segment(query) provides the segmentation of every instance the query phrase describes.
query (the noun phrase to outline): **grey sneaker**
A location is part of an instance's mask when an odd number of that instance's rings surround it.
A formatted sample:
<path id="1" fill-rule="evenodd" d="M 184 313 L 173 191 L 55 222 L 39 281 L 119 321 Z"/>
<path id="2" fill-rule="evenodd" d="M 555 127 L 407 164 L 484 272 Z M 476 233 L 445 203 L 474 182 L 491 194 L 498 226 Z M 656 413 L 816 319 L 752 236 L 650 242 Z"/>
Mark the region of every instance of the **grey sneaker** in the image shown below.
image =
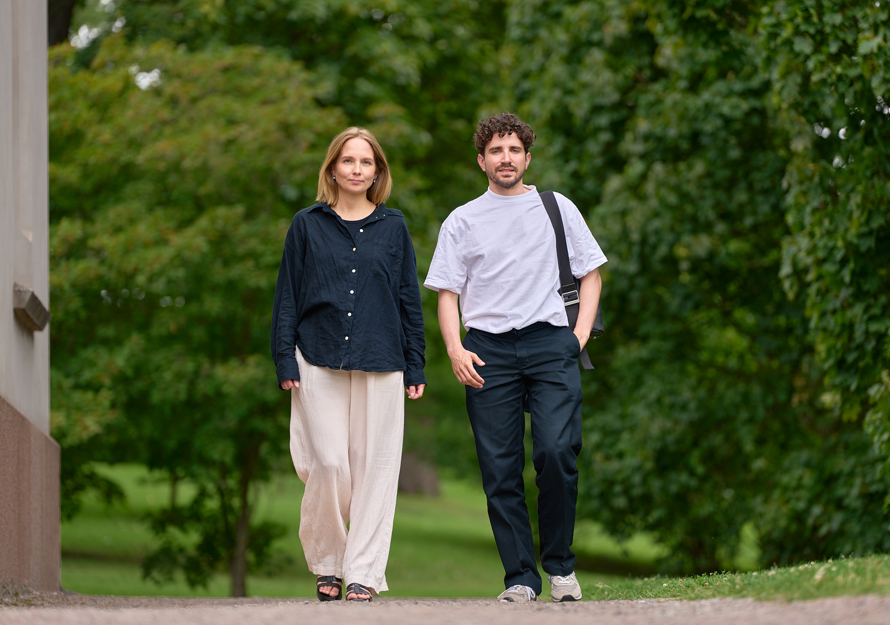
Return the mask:
<path id="1" fill-rule="evenodd" d="M 551 585 L 551 597 L 553 602 L 560 602 L 577 601 L 581 599 L 582 593 L 574 572 L 567 576 L 560 576 L 548 575 L 548 580 Z"/>
<path id="2" fill-rule="evenodd" d="M 502 602 L 529 602 L 536 601 L 536 594 L 530 587 L 522 585 L 515 585 L 510 587 L 500 594 L 497 599 Z"/>

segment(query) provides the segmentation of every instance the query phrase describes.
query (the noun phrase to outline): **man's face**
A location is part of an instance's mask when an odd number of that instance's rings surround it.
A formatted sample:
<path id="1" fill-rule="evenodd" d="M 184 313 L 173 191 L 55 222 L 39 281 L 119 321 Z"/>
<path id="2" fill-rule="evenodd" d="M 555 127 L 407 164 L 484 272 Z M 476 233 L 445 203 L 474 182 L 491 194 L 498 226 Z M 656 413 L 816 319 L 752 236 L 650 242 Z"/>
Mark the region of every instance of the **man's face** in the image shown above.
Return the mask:
<path id="1" fill-rule="evenodd" d="M 521 141 L 516 135 L 511 133 L 501 137 L 495 135 L 486 146 L 483 154 L 478 155 L 478 163 L 492 183 L 504 189 L 511 189 L 521 182 L 525 171 L 530 161 L 531 154 L 526 152 Z"/>

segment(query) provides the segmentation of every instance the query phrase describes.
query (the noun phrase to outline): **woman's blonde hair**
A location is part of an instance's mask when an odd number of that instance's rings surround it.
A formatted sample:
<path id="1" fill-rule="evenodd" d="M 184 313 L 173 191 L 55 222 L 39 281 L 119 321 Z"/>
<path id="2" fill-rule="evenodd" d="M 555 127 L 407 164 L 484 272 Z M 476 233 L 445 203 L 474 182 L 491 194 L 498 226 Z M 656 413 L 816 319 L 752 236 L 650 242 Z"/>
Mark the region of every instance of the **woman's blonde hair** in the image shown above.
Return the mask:
<path id="1" fill-rule="evenodd" d="M 319 173 L 318 191 L 316 201 L 325 202 L 332 206 L 337 202 L 339 189 L 333 178 L 333 164 L 339 157 L 346 142 L 351 139 L 356 138 L 364 139 L 371 146 L 375 159 L 375 164 L 377 171 L 376 180 L 367 191 L 367 199 L 376 205 L 384 203 L 391 193 L 392 185 L 390 170 L 382 148 L 372 133 L 366 129 L 358 127 L 350 127 L 345 130 L 335 137 L 329 146 L 327 154 Z"/>

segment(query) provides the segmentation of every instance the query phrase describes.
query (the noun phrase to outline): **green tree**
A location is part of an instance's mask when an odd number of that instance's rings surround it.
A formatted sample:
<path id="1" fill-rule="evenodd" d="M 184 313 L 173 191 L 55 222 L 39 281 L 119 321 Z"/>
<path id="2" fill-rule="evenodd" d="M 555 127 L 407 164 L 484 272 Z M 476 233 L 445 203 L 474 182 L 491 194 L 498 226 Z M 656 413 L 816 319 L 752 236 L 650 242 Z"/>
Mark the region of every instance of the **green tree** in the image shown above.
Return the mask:
<path id="1" fill-rule="evenodd" d="M 560 187 L 584 209 L 594 232 L 612 261 L 605 268 L 604 302 L 609 333 L 592 347 L 609 356 L 599 374 L 586 377 L 584 512 L 622 537 L 646 529 L 672 550 L 665 567 L 707 571 L 730 562 L 743 525 L 750 517 L 751 493 L 757 488 L 756 462 L 771 462 L 768 450 L 787 421 L 794 418 L 791 378 L 803 358 L 793 339 L 800 312 L 786 302 L 778 278 L 780 251 L 776 243 L 785 232 L 779 186 L 783 164 L 772 143 L 764 97 L 769 85 L 757 72 L 759 50 L 730 3 L 713 2 L 700 9 L 663 2 L 604 2 L 520 4 L 511 14 L 511 36 L 520 72 L 516 87 L 528 116 L 543 129 L 538 165 L 548 186 Z"/>
<path id="2" fill-rule="evenodd" d="M 207 3 L 203 0 L 116 1 L 110 14 L 95 0 L 90 0 L 74 21 L 75 29 L 84 21 L 104 34 L 112 31 L 112 24 L 125 20 L 122 32 L 131 42 L 171 41 L 194 51 L 213 50 L 225 45 L 254 45 L 277 50 L 302 63 L 311 75 L 312 97 L 320 106 L 341 108 L 348 123 L 369 126 L 381 133 L 396 183 L 390 205 L 403 209 L 415 242 L 420 277 L 425 276 L 434 248 L 439 225 L 452 209 L 477 195 L 485 182 L 476 165 L 472 136 L 479 111 L 501 94 L 504 59 L 500 52 L 504 32 L 506 3 L 471 0 L 422 1 L 392 0 L 335 0 L 318 4 L 301 0 L 244 0 Z M 464 472 L 476 472 L 470 428 L 462 410 L 463 390 L 456 386 L 437 328 L 435 294 L 422 289 L 427 327 L 427 378 L 431 381 L 423 402 L 407 406 L 406 448 L 432 450 L 438 462 Z M 90 60 L 95 44 L 80 52 L 80 58 Z"/>
<path id="3" fill-rule="evenodd" d="M 762 21 L 764 46 L 769 50 L 773 105 L 789 146 L 789 165 L 783 182 L 790 234 L 783 247 L 783 273 L 787 293 L 804 298 L 811 336 L 828 385 L 822 402 L 846 420 L 863 422 L 890 468 L 890 212 L 890 139 L 890 102 L 890 52 L 884 43 L 889 35 L 887 4 L 801 0 L 771 4 Z"/>
<path id="4" fill-rule="evenodd" d="M 426 232 L 430 219 L 444 218 L 453 207 L 468 200 L 468 186 L 475 184 L 472 137 L 478 107 L 496 97 L 501 73 L 498 52 L 503 38 L 504 3 L 473 0 L 334 0 L 308 3 L 303 0 L 248 0 L 209 2 L 202 0 L 155 0 L 151 3 L 121 0 L 107 20 L 125 18 L 124 34 L 129 40 L 142 42 L 171 41 L 194 50 L 212 49 L 220 45 L 255 45 L 280 50 L 302 63 L 312 75 L 312 96 L 320 105 L 341 108 L 350 123 L 390 128 L 386 149 L 397 168 L 394 200 L 405 208 L 412 232 Z"/>
<path id="5" fill-rule="evenodd" d="M 887 523 L 875 492 L 883 492 L 861 430 L 832 418 L 820 401 L 824 391 L 820 346 L 812 348 L 806 322 L 814 308 L 784 294 L 782 278 L 790 262 L 781 245 L 795 235 L 786 216 L 787 186 L 795 165 L 785 142 L 784 123 L 771 105 L 776 86 L 769 71 L 775 61 L 768 49 L 776 34 L 758 30 L 762 14 L 757 3 L 712 0 L 679 5 L 661 1 L 598 2 L 522 2 L 510 6 L 508 40 L 516 70 L 513 84 L 523 112 L 542 137 L 533 166 L 540 186 L 562 189 L 580 205 L 612 262 L 603 269 L 607 335 L 593 346 L 604 367 L 586 382 L 583 513 L 600 521 L 614 534 L 625 537 L 644 529 L 672 549 L 663 566 L 703 571 L 731 565 L 742 524 L 755 520 L 768 561 L 836 555 L 852 544 L 858 551 L 888 548 L 876 530 Z M 795 14 L 775 22 L 785 35 L 803 18 Z M 818 516 L 826 508 L 835 511 L 830 521 Z M 818 475 L 831 487 L 820 491 Z M 814 471 L 815 458 L 826 463 Z"/>
<path id="6" fill-rule="evenodd" d="M 222 565 L 231 573 L 233 595 L 244 596 L 248 566 L 261 564 L 280 528 L 251 522 L 257 489 L 279 463 L 287 464 L 287 395 L 278 390 L 268 350 L 270 310 L 283 240 L 292 214 L 314 196 L 318 168 L 328 141 L 345 123 L 339 111 L 316 106 L 312 81 L 300 65 L 280 54 L 249 46 L 193 54 L 166 41 L 139 47 L 117 35 L 105 38 L 85 71 L 74 71 L 74 52 L 67 46 L 50 52 L 51 229 L 52 295 L 55 303 L 52 370 L 54 431 L 65 447 L 76 446 L 78 459 L 139 462 L 167 475 L 174 486 L 169 506 L 152 520 L 163 542 L 146 562 L 145 574 L 163 576 L 183 567 L 190 583 L 200 583 Z M 175 485 L 182 480 L 197 486 L 198 494 L 192 501 L 178 500 Z M 67 466 L 77 486 L 89 478 L 89 464 Z"/>

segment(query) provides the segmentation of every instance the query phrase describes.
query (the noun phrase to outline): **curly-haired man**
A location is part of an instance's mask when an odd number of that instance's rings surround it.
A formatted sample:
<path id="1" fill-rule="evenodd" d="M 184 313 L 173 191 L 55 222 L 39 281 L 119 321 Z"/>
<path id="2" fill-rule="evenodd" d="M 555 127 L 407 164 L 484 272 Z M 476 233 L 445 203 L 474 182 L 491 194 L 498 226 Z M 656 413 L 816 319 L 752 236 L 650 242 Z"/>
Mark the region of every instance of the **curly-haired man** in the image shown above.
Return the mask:
<path id="1" fill-rule="evenodd" d="M 601 282 L 598 267 L 607 261 L 574 203 L 555 193 L 564 225 L 572 272 L 581 281 L 579 314 L 574 332 L 569 329 L 565 306 L 559 291 L 559 274 L 554 231 L 536 187 L 522 184 L 536 134 L 514 114 L 504 112 L 479 122 L 474 136 L 479 165 L 490 180 L 484 195 L 454 210 L 443 224 L 425 286 L 439 292 L 439 323 L 456 378 L 466 386 L 466 404 L 475 439 L 493 533 L 505 571 L 505 590 L 498 599 L 513 602 L 534 601 L 542 589 L 523 485 L 525 417 L 523 407 L 525 398 L 530 413 L 534 464 L 537 475 L 541 564 L 549 578 L 553 601 L 574 601 L 582 596 L 574 571 L 575 556 L 571 550 L 574 526 L 578 476 L 576 462 L 581 446 L 581 381 L 576 358 L 587 343 L 599 301 Z M 460 313 L 468 334 L 460 342 Z"/>

